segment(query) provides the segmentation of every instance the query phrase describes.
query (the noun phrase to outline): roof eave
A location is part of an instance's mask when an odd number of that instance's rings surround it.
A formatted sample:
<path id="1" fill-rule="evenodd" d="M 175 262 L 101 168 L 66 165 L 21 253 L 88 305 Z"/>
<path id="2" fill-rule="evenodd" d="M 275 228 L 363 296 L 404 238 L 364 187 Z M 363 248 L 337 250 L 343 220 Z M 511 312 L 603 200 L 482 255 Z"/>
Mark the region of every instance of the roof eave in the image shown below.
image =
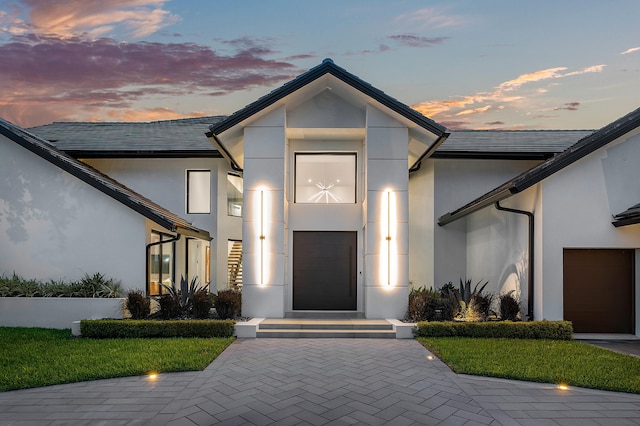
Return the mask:
<path id="1" fill-rule="evenodd" d="M 463 218 L 468 215 L 505 199 L 518 192 L 514 187 L 509 186 L 493 194 L 480 198 L 452 212 L 447 213 L 438 218 L 438 225 L 443 226 Z"/>

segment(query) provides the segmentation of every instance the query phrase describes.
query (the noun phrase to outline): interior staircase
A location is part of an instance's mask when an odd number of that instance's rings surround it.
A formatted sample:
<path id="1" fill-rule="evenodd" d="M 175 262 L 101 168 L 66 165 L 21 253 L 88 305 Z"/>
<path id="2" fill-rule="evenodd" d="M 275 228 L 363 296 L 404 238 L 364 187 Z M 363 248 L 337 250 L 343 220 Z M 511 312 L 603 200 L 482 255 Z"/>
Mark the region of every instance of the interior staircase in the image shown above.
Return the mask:
<path id="1" fill-rule="evenodd" d="M 228 280 L 230 288 L 237 288 L 242 287 L 242 241 L 234 241 L 228 255 Z"/>

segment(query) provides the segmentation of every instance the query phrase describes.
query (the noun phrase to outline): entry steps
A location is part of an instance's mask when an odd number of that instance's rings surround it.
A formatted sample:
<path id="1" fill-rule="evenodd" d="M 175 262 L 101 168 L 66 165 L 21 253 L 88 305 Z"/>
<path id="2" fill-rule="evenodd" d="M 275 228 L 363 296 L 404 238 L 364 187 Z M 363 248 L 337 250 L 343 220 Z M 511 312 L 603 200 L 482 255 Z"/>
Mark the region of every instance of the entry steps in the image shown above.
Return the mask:
<path id="1" fill-rule="evenodd" d="M 282 319 L 265 319 L 259 323 L 256 333 L 256 338 L 379 338 L 396 339 L 396 333 L 392 324 L 386 320 L 348 319 L 325 319 L 286 318 Z"/>

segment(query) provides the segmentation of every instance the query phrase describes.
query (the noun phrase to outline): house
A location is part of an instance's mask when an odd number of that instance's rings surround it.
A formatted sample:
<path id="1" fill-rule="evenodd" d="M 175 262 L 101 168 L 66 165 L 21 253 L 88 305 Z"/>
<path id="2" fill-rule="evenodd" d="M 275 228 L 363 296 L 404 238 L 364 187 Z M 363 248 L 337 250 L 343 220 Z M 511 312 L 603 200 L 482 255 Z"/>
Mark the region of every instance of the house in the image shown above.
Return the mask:
<path id="1" fill-rule="evenodd" d="M 512 290 L 522 298 L 528 318 L 574 319 L 577 331 L 636 333 L 635 249 L 640 247 L 640 207 L 633 159 L 638 157 L 638 110 L 598 131 L 450 131 L 328 60 L 228 117 L 214 117 L 146 123 L 57 123 L 28 130 L 36 140 L 81 165 L 156 203 L 156 208 L 180 213 L 181 223 L 213 238 L 210 246 L 192 234 L 178 239 L 179 232 L 145 217 L 144 239 L 122 251 L 121 231 L 113 227 L 107 240 L 94 239 L 86 246 L 103 245 L 102 250 L 124 256 L 127 250 L 138 253 L 127 258 L 138 271 L 135 280 L 115 272 L 113 276 L 156 295 L 159 281 L 171 282 L 183 275 L 213 282 L 213 288 L 242 287 L 244 316 L 279 317 L 314 314 L 359 316 L 369 318 L 403 318 L 410 286 L 438 286 L 464 278 L 490 281 L 488 289 L 496 293 Z M 33 256 L 10 261 L 0 258 L 0 270 L 34 276 Z M 11 222 L 16 215 L 1 214 L 0 241 L 10 251 L 21 242 L 10 239 Z M 107 262 L 95 265 L 88 263 L 58 269 L 59 274 L 96 270 L 108 273 Z M 39 170 L 39 166 L 13 165 L 2 155 L 0 161 L 8 176 Z M 0 192 L 3 203 L 25 180 L 24 176 Z M 28 225 L 30 249 L 39 244 L 36 225 Z M 203 248 L 207 254 L 195 264 L 193 259 Z M 614 300 L 629 302 L 628 306 L 613 308 Z M 103 217 L 97 215 L 92 227 L 99 229 Z M 604 292 L 615 296 L 606 306 Z M 584 272 L 585 264 L 601 270 Z M 619 278 L 613 273 L 622 270 L 627 274 Z M 7 141 L 10 150 L 22 148 Z M 35 200 L 30 192 L 21 199 Z"/>
<path id="2" fill-rule="evenodd" d="M 0 120 L 0 249 L 0 270 L 5 274 L 17 273 L 26 277 L 44 279 L 79 279 L 85 273 L 99 272 L 120 280 L 129 288 L 143 287 L 148 277 L 157 276 L 163 269 L 176 267 L 163 256 L 163 246 L 171 244 L 175 250 L 184 253 L 190 251 L 190 268 L 206 273 L 210 236 L 208 232 L 195 226 L 154 202 L 86 164 L 57 149 L 49 142 L 5 121 Z"/>
<path id="3" fill-rule="evenodd" d="M 466 203 L 459 205 L 439 217 L 438 224 L 444 228 L 461 223 L 465 229 L 467 274 L 484 277 L 501 282 L 512 273 L 517 281 L 527 276 L 530 315 L 538 319 L 570 319 L 576 332 L 637 334 L 640 329 L 635 311 L 639 300 L 637 268 L 640 238 L 640 217 L 637 203 L 640 198 L 640 171 L 636 165 L 640 155 L 640 108 L 582 139 L 562 152 Z M 500 202 L 512 210 L 501 212 Z M 513 213 L 527 213 L 531 219 L 526 218 Z M 500 260 L 494 257 L 500 252 Z"/>

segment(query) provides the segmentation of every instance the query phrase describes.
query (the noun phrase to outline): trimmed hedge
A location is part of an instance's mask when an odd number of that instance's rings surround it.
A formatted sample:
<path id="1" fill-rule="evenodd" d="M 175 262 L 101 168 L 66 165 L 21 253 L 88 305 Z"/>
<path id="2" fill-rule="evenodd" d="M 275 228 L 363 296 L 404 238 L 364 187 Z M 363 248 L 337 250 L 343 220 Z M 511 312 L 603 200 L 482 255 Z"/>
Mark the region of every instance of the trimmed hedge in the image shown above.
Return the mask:
<path id="1" fill-rule="evenodd" d="M 573 332 L 572 322 L 568 321 L 545 321 L 517 322 L 506 321 L 494 322 L 419 322 L 414 329 L 414 333 L 415 337 L 460 337 L 493 338 L 532 339 L 571 340 Z"/>
<path id="2" fill-rule="evenodd" d="M 148 320 L 106 320 L 82 320 L 80 324 L 81 336 L 88 338 L 157 338 L 180 337 L 190 338 L 233 337 L 235 321 L 229 320 L 168 320 L 164 321 Z"/>

